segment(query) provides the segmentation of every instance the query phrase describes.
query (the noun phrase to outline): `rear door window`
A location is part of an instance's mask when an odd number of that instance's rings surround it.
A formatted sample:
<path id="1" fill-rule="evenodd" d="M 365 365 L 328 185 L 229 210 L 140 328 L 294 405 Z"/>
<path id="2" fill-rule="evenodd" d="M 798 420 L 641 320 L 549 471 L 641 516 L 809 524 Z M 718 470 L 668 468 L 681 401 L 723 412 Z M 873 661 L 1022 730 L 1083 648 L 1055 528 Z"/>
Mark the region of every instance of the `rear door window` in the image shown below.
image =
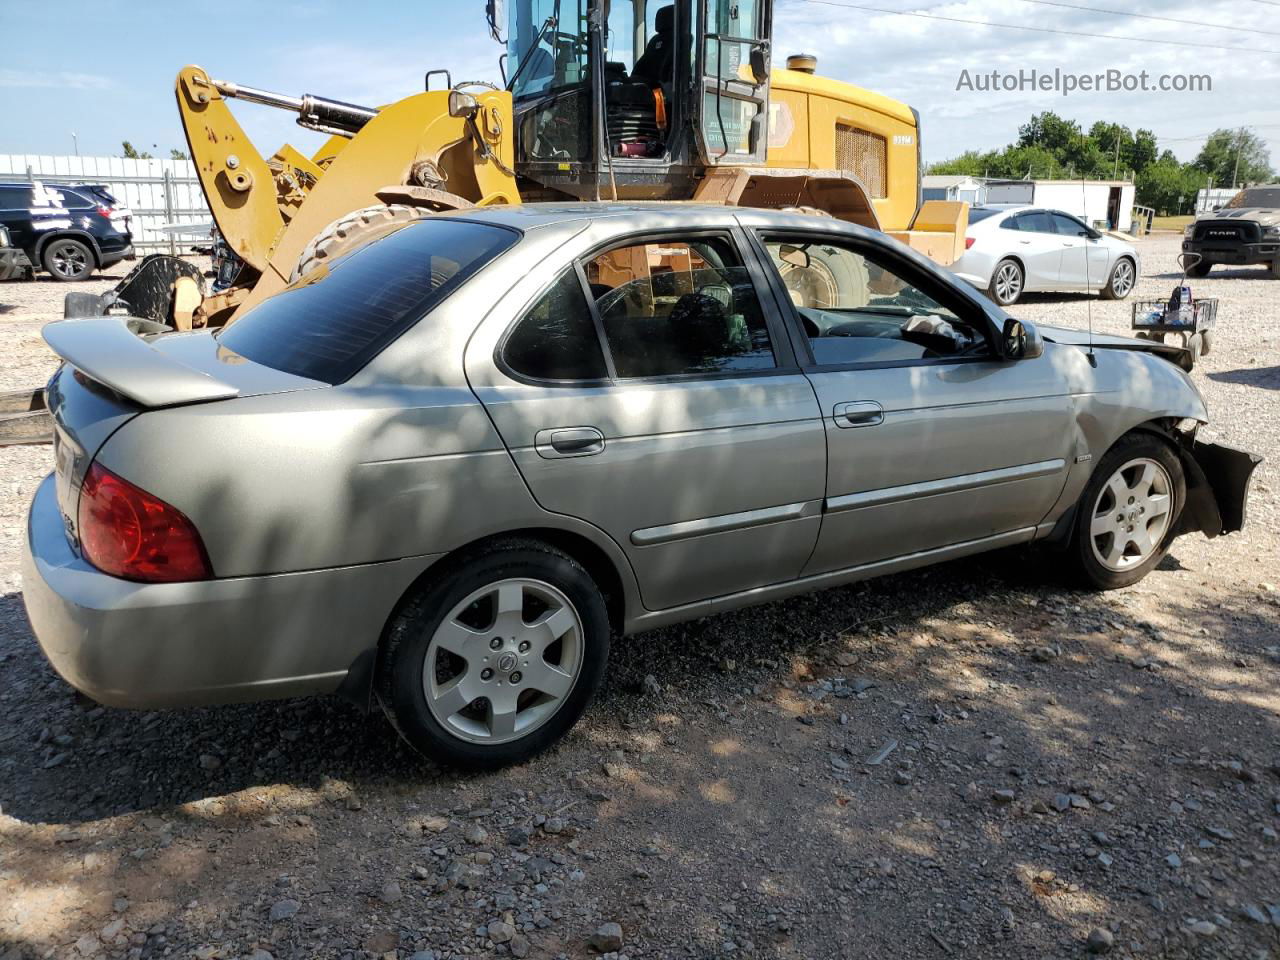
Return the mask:
<path id="1" fill-rule="evenodd" d="M 310 274 L 248 311 L 219 334 L 219 344 L 255 362 L 296 375 L 335 384 L 349 378 L 415 322 L 439 304 L 475 272 L 512 246 L 520 236 L 512 229 L 448 218 L 429 218 L 409 224 Z"/>
<path id="2" fill-rule="evenodd" d="M 583 265 L 618 378 L 638 378 L 774 369 L 776 362 L 764 315 L 749 274 L 728 236 L 693 239 L 667 239 L 625 245 L 598 255 Z"/>
<path id="3" fill-rule="evenodd" d="M 1050 215 L 1043 211 L 1035 211 L 1021 214 L 1017 218 L 1019 230 L 1041 233 L 1052 234 L 1057 233 Z"/>

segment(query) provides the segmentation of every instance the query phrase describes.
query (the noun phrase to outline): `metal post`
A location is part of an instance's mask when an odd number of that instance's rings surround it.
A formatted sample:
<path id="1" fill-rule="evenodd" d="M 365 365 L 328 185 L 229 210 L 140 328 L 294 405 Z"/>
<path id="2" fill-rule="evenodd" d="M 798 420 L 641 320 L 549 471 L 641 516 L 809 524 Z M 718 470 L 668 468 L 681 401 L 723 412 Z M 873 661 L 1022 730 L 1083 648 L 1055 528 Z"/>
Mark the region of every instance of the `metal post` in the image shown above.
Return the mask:
<path id="1" fill-rule="evenodd" d="M 166 167 L 163 172 L 164 205 L 166 222 L 172 223 L 174 207 L 172 192 L 173 183 L 171 171 Z M 169 233 L 169 250 L 170 256 L 177 256 L 176 238 L 175 234 Z"/>

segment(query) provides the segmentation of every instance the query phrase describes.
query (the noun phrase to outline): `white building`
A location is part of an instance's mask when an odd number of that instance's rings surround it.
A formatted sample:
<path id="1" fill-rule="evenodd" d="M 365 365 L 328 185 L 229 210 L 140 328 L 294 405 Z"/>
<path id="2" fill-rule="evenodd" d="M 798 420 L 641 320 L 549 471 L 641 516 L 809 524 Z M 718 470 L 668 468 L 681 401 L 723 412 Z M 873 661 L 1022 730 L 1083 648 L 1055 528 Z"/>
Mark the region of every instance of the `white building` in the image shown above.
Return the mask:
<path id="1" fill-rule="evenodd" d="M 986 202 L 1029 204 L 1062 211 L 1076 216 L 1093 225 L 1128 233 L 1132 222 L 1135 188 L 1133 183 L 1119 180 L 1019 180 L 1015 181 L 991 181 L 986 184 Z"/>
<path id="2" fill-rule="evenodd" d="M 975 206 L 986 202 L 986 182 L 981 179 L 965 176 L 943 175 L 928 175 L 922 178 L 922 200 L 963 201 Z"/>

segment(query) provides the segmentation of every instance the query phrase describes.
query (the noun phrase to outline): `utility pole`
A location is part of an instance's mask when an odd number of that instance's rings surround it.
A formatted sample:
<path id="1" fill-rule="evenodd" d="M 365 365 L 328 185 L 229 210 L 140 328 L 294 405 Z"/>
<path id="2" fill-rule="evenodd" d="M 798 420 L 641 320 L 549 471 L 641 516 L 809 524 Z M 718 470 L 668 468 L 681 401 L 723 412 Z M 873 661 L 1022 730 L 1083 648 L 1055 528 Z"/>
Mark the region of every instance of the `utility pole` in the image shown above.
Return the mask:
<path id="1" fill-rule="evenodd" d="M 1117 179 L 1118 175 L 1118 164 L 1120 148 L 1120 135 L 1117 133 L 1115 152 L 1115 161 L 1113 169 L 1113 180 Z"/>
<path id="2" fill-rule="evenodd" d="M 1235 161 L 1232 182 L 1232 190 L 1237 189 L 1237 185 L 1240 154 L 1243 143 L 1243 129 L 1237 131 Z"/>

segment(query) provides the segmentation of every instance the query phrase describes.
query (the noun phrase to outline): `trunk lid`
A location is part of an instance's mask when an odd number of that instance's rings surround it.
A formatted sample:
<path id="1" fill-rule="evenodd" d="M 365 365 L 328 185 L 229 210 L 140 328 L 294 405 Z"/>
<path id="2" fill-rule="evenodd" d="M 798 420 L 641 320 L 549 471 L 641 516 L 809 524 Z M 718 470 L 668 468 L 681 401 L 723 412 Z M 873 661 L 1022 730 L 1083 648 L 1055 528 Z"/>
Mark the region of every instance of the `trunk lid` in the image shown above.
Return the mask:
<path id="1" fill-rule="evenodd" d="M 46 386 L 46 402 L 52 419 L 57 498 L 69 539 L 78 546 L 77 512 L 81 483 L 91 462 L 105 441 L 126 423 L 150 410 L 328 386 L 324 384 L 254 363 L 221 346 L 209 330 L 175 333 L 150 321 L 119 317 L 95 317 L 60 321 L 46 325 L 42 332 L 47 344 L 65 361 Z"/>

